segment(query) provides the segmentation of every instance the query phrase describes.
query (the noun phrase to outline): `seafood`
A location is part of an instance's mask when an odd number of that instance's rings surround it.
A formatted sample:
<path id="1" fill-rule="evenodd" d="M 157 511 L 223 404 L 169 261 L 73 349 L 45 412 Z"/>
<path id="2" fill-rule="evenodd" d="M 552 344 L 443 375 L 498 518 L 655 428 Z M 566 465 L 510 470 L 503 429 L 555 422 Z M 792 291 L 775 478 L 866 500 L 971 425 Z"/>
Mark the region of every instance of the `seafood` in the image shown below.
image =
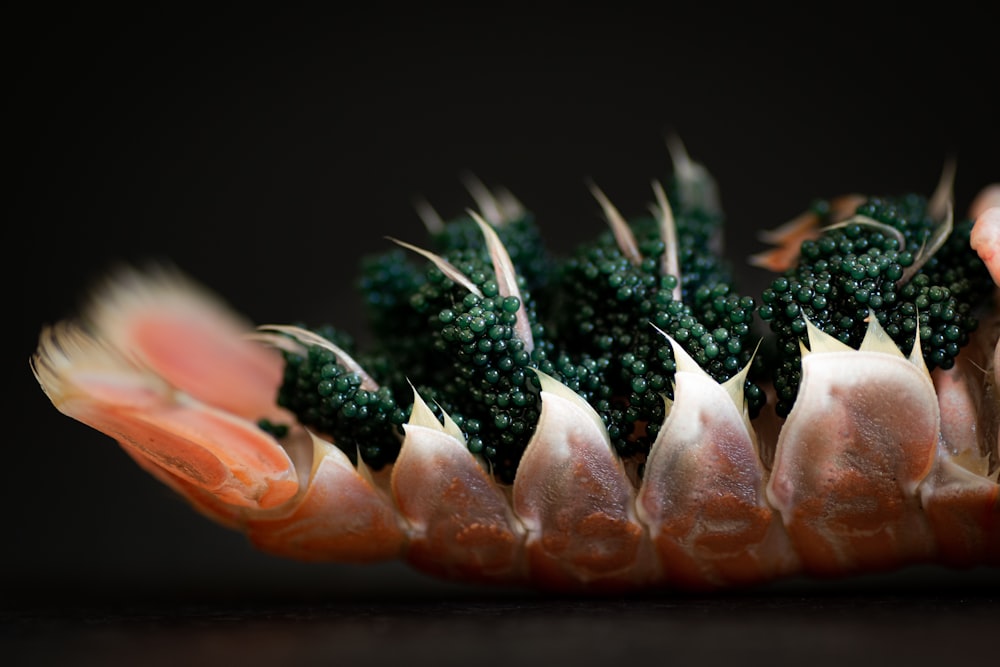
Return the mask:
<path id="1" fill-rule="evenodd" d="M 331 326 L 250 323 L 177 269 L 158 267 L 112 271 L 80 316 L 44 328 L 29 366 L 56 410 L 111 437 L 142 468 L 222 526 L 243 532 L 260 551 L 306 561 L 365 562 L 402 559 L 429 575 L 456 580 L 567 591 L 625 591 L 661 586 L 698 590 L 753 585 L 793 575 L 845 576 L 929 563 L 960 567 L 1000 565 L 1000 355 L 997 287 L 1000 283 L 1000 186 L 986 187 L 963 217 L 954 214 L 949 168 L 931 198 L 846 196 L 828 200 L 760 238 L 775 247 L 749 259 L 777 274 L 760 299 L 737 293 L 721 249 L 723 215 L 712 176 L 674 141 L 672 175 L 666 186 L 654 181 L 650 216 L 627 220 L 595 184 L 591 189 L 609 224 L 607 233 L 563 259 L 547 255 L 532 216 L 512 195 L 469 183 L 479 209 L 447 222 L 427 206 L 420 210 L 435 250 L 399 240 L 389 252 L 364 261 L 362 287 L 379 344 L 366 351 Z"/>

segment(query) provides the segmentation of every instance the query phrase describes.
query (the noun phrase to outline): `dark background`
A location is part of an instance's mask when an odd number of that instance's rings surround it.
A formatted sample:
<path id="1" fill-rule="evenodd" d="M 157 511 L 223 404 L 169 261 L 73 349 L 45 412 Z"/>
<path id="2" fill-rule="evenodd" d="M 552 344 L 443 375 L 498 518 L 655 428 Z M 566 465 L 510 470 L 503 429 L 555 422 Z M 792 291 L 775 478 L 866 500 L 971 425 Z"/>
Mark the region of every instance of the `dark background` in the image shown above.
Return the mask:
<path id="1" fill-rule="evenodd" d="M 986 38 L 986 16 L 949 7 L 885 18 L 838 4 L 835 10 L 730 11 L 710 4 L 697 11 L 662 3 L 640 11 L 623 5 L 521 11 L 512 9 L 400 12 L 384 7 L 312 15 L 308 11 L 127 12 L 93 9 L 25 16 L 8 24 L 16 46 L 7 64 L 9 163 L 7 261 L 18 323 L 11 378 L 18 406 L 5 458 L 0 594 L 19 618 L 49 619 L 53 609 L 101 610 L 116 628 L 132 604 L 175 618 L 192 602 L 213 608 L 270 609 L 275 600 L 369 604 L 402 599 L 417 605 L 450 600 L 474 620 L 483 616 L 461 602 L 480 592 L 430 580 L 401 566 L 300 565 L 257 554 L 238 536 L 201 518 L 138 469 L 111 440 L 59 414 L 41 393 L 27 366 L 42 326 L 72 314 L 89 287 L 117 261 L 167 260 L 212 288 L 256 322 L 330 321 L 364 338 L 354 283 L 359 255 L 389 248 L 386 234 L 420 244 L 424 237 L 412 200 L 422 195 L 446 218 L 474 205 L 460 179 L 467 170 L 491 186 L 505 186 L 536 214 L 554 250 L 561 251 L 604 228 L 600 211 L 585 185 L 592 178 L 627 217 L 643 213 L 652 199 L 649 181 L 671 173 L 663 136 L 674 130 L 717 179 L 729 220 L 730 251 L 748 291 L 758 290 L 766 277 L 741 261 L 761 247 L 754 232 L 783 223 L 820 197 L 852 192 L 878 194 L 931 193 L 948 155 L 957 157 L 956 209 L 963 212 L 980 188 L 999 179 L 995 50 Z M 859 596 L 887 581 L 881 591 L 971 590 L 995 585 L 995 572 L 947 573 L 920 570 L 898 578 L 864 580 Z M 843 587 L 805 585 L 811 610 Z M 732 631 L 755 635 L 736 603 Z M 518 606 L 487 606 L 484 623 Z M 522 593 L 487 591 L 487 601 Z"/>

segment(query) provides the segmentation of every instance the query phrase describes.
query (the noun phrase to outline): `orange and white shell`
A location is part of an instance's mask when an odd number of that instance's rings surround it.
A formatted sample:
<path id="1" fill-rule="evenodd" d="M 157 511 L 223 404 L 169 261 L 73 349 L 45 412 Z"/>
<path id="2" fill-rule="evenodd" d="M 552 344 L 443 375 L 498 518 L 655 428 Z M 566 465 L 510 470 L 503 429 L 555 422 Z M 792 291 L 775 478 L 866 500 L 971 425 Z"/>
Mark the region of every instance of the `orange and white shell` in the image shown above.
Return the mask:
<path id="1" fill-rule="evenodd" d="M 436 577 L 570 591 L 619 591 L 652 587 L 713 588 L 760 583 L 795 574 L 836 576 L 896 569 L 916 563 L 1000 567 L 999 318 L 986 319 L 953 368 L 929 373 L 919 353 L 902 354 L 873 318 L 861 349 L 848 348 L 810 325 L 808 348 L 803 347 L 801 384 L 794 408 L 784 420 L 767 411 L 750 421 L 741 394 L 742 375 L 719 385 L 676 346 L 675 395 L 640 477 L 616 456 L 600 418 L 583 399 L 553 378 L 541 375 L 541 417 L 511 485 L 499 485 L 466 446 L 461 431 L 449 418 L 440 421 L 417 394 L 396 463 L 378 472 L 356 465 L 337 447 L 299 426 L 280 442 L 255 425 L 262 416 L 289 423 L 295 420 L 273 404 L 284 364 L 277 350 L 254 339 L 254 328 L 205 291 L 176 274 L 125 272 L 100 290 L 82 319 L 45 328 L 31 365 L 37 379 L 57 410 L 114 438 L 140 466 L 218 523 L 243 532 L 262 551 L 301 560 L 351 562 L 401 559 Z M 977 204 L 972 244 L 1000 284 L 1000 202 L 987 198 Z"/>

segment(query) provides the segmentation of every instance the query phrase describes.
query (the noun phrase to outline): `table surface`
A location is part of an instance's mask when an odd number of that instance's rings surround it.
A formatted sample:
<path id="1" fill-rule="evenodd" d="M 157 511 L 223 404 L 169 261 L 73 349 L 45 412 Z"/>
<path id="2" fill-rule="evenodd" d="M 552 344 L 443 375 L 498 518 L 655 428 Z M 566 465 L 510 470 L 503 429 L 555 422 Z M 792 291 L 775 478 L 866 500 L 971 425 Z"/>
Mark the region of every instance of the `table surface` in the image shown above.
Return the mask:
<path id="1" fill-rule="evenodd" d="M 696 594 L 662 591 L 626 596 L 578 597 L 446 584 L 389 569 L 393 584 L 375 569 L 372 582 L 353 575 L 330 586 L 282 588 L 272 583 L 255 590 L 216 587 L 161 589 L 140 586 L 132 590 L 34 595 L 25 592 L 6 599 L 0 614 L 2 651 L 14 660 L 4 664 L 145 665 L 197 665 L 402 664 L 509 665 L 567 660 L 576 665 L 604 665 L 633 659 L 704 665 L 756 662 L 817 665 L 876 664 L 938 665 L 957 660 L 969 665 L 996 658 L 996 634 L 1000 617 L 1000 571 L 993 569 L 960 571 L 918 568 L 894 574 L 835 581 L 792 580 L 759 588 L 716 594 Z"/>

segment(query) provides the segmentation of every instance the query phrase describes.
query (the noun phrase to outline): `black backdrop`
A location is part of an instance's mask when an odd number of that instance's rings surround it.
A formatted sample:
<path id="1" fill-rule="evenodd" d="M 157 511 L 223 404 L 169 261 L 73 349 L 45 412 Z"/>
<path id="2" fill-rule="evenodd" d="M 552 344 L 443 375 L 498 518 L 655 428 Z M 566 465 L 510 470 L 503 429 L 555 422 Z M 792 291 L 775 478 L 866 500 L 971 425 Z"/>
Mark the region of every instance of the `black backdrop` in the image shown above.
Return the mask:
<path id="1" fill-rule="evenodd" d="M 932 191 L 947 156 L 957 156 L 956 206 L 961 212 L 981 186 L 999 180 L 995 53 L 984 39 L 985 17 L 951 10 L 884 18 L 847 11 L 775 15 L 681 10 L 662 2 L 656 9 L 564 8 L 558 11 L 395 14 L 386 8 L 321 15 L 302 12 L 147 13 L 141 16 L 100 10 L 26 17 L 7 26 L 18 37 L 8 68 L 10 163 L 8 260 L 19 328 L 11 378 L 20 409 L 7 417 L 16 434 L 5 450 L 4 547 L 0 552 L 0 586 L 10 593 L 94 597 L 122 591 L 152 595 L 193 586 L 246 591 L 291 588 L 330 590 L 434 586 L 405 568 L 301 565 L 256 554 L 237 535 L 208 523 L 135 467 L 111 440 L 55 412 L 32 378 L 27 364 L 42 325 L 70 315 L 89 285 L 116 261 L 170 260 L 258 322 L 332 321 L 363 337 L 353 280 L 359 255 L 387 248 L 386 234 L 420 243 L 422 235 L 412 198 L 422 196 L 447 217 L 473 204 L 460 179 L 467 170 L 490 185 L 507 187 L 536 213 L 554 249 L 565 249 L 604 225 L 585 182 L 594 180 L 626 215 L 643 213 L 652 198 L 649 182 L 670 172 L 663 136 L 673 130 L 718 179 L 729 220 L 730 251 L 737 261 L 760 249 L 753 232 L 782 223 L 823 195 Z M 765 276 L 740 263 L 740 277 L 754 290 Z"/>

